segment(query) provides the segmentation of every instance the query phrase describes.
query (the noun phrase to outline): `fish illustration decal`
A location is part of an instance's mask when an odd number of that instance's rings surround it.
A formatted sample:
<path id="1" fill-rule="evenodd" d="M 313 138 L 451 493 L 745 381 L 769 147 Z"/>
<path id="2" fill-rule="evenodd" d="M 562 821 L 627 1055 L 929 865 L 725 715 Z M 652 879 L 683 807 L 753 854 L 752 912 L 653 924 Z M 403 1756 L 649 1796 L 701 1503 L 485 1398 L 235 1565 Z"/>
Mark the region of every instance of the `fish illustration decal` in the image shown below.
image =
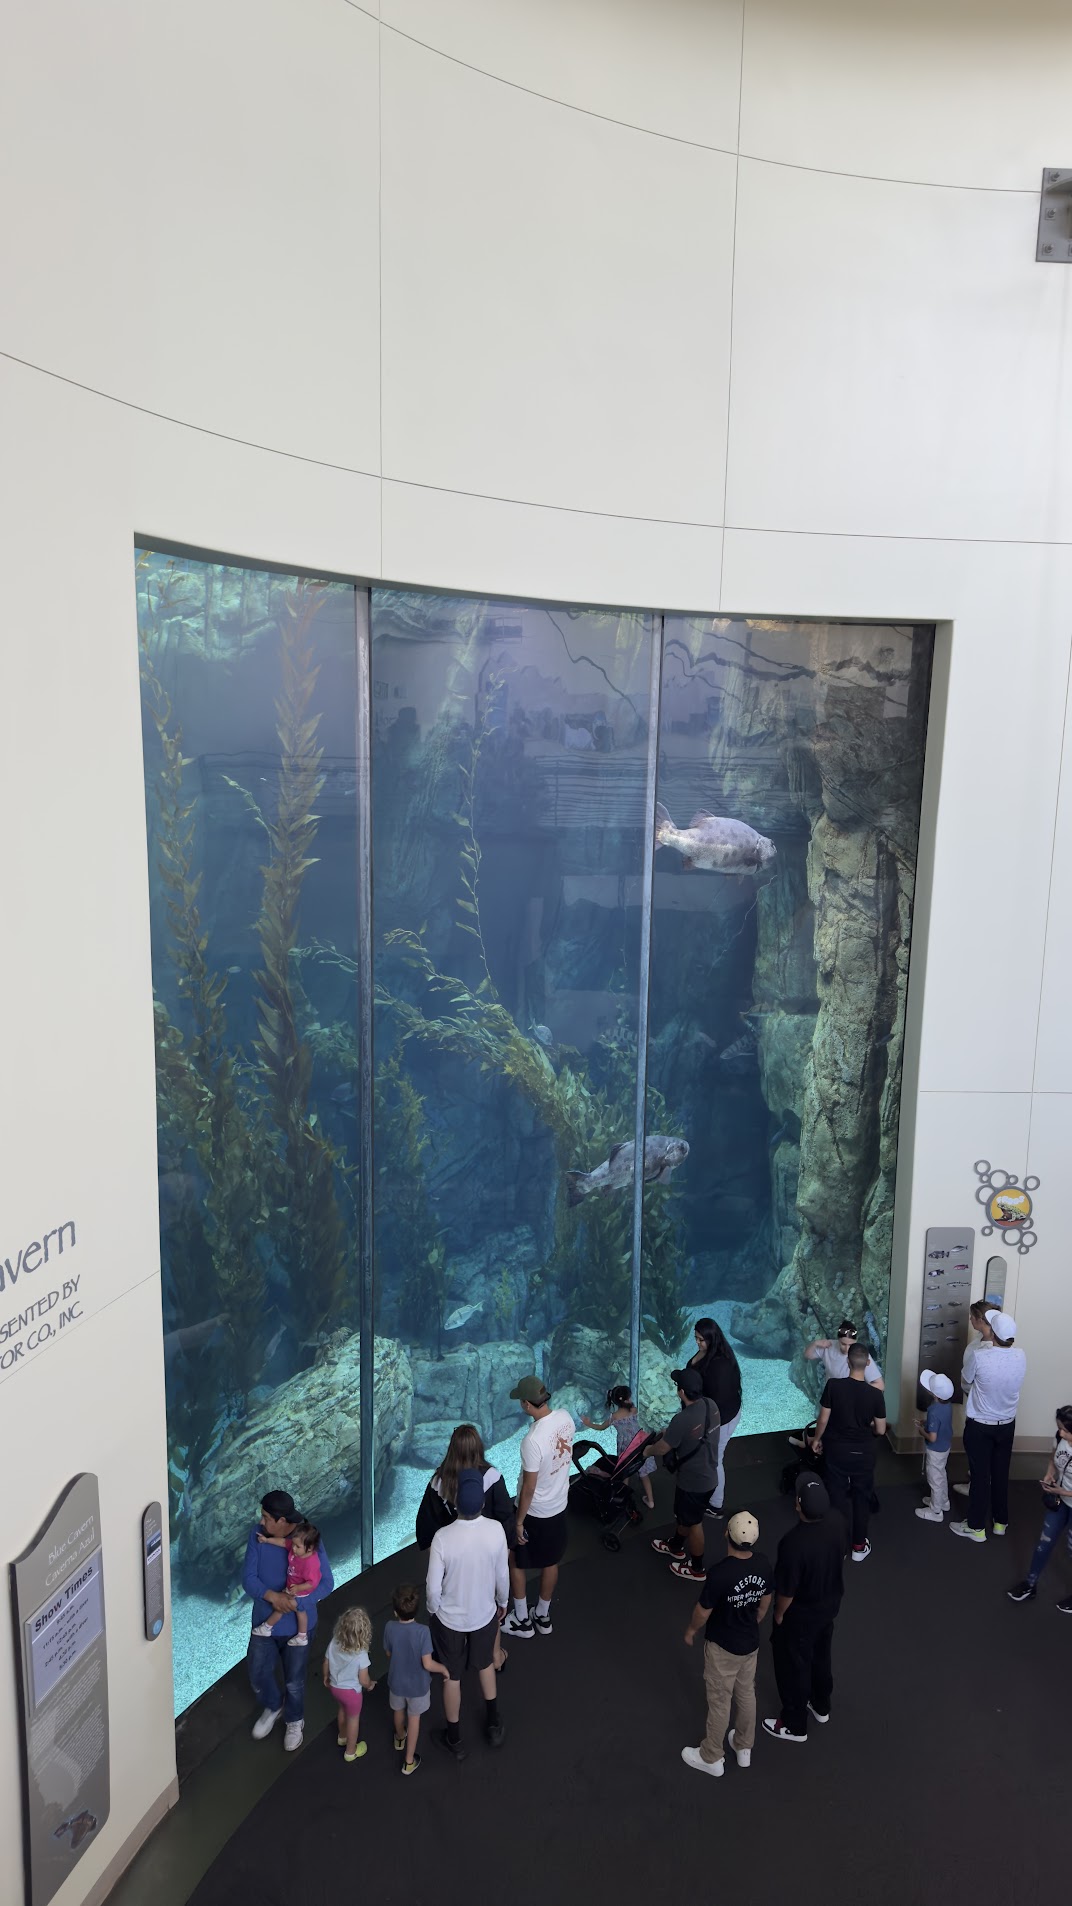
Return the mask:
<path id="1" fill-rule="evenodd" d="M 575 1170 L 566 1172 L 568 1199 L 571 1208 L 592 1195 L 608 1195 L 633 1185 L 635 1142 L 625 1141 L 614 1146 L 605 1161 L 590 1172 Z M 652 1133 L 645 1141 L 643 1175 L 645 1183 L 668 1184 L 674 1167 L 682 1163 L 688 1155 L 689 1145 L 684 1139 Z"/>
<path id="2" fill-rule="evenodd" d="M 701 810 L 694 815 L 688 828 L 677 829 L 664 805 L 657 802 L 655 812 L 655 837 L 658 845 L 673 848 L 683 855 L 683 868 L 725 874 L 755 874 L 775 859 L 777 850 L 772 841 L 741 821 L 713 815 Z"/>
<path id="3" fill-rule="evenodd" d="M 443 1331 L 453 1331 L 461 1328 L 478 1312 L 483 1309 L 483 1300 L 476 1303 L 465 1304 L 453 1309 L 444 1321 L 443 1326 Z"/>

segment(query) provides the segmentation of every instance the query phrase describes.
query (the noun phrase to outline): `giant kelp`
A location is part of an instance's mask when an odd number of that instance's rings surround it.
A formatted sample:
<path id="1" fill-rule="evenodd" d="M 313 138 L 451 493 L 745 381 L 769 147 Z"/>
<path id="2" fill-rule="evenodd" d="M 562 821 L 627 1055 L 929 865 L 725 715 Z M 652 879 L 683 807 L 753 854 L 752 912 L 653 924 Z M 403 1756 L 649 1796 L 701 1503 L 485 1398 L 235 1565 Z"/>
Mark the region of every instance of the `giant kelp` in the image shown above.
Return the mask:
<path id="1" fill-rule="evenodd" d="M 276 705 L 282 757 L 276 811 L 266 822 L 269 847 L 257 928 L 262 964 L 255 977 L 259 990 L 257 1056 L 279 1142 L 272 1159 L 272 1203 L 277 1216 L 276 1245 L 289 1277 L 291 1298 L 301 1325 L 314 1336 L 337 1309 L 345 1281 L 348 1245 L 336 1198 L 335 1173 L 343 1161 L 310 1109 L 313 1055 L 299 1028 L 292 983 L 292 959 L 298 943 L 299 906 L 305 874 L 312 865 L 318 817 L 314 808 L 323 786 L 317 737 L 320 716 L 309 712 L 318 673 L 309 633 L 324 596 L 319 586 L 303 583 L 286 599 L 281 626 L 282 691 Z"/>
<path id="2" fill-rule="evenodd" d="M 159 873 L 167 895 L 166 914 L 179 995 L 191 1018 L 192 1030 L 187 1041 L 172 1024 L 161 1000 L 154 1003 L 161 1146 L 188 1146 L 206 1183 L 204 1223 L 197 1212 L 186 1212 L 183 1223 L 202 1232 L 211 1258 L 211 1277 L 193 1278 L 193 1267 L 204 1260 L 190 1236 L 176 1255 L 182 1325 L 203 1321 L 208 1303 L 222 1314 L 227 1343 L 227 1387 L 245 1396 L 253 1377 L 256 1336 L 264 1308 L 264 1265 L 256 1245 L 268 1221 L 266 1137 L 251 1093 L 242 1088 L 238 1066 L 228 1043 L 224 1002 L 227 977 L 214 973 L 206 958 L 208 943 L 197 904 L 201 878 L 193 869 L 194 801 L 185 793 L 181 729 L 172 726 L 172 708 L 142 639 L 142 674 L 146 703 L 159 740 L 163 764 L 157 783 Z"/>

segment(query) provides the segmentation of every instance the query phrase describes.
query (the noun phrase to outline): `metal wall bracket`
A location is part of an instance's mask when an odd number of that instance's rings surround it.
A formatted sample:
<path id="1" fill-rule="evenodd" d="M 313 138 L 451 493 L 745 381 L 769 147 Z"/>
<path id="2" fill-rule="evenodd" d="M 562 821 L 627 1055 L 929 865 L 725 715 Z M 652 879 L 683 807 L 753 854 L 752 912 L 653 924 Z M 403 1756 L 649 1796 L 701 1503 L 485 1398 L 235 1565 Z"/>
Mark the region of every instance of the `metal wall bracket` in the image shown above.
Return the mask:
<path id="1" fill-rule="evenodd" d="M 1072 262 L 1072 168 L 1046 168 L 1043 173 L 1036 260 L 1042 262 Z"/>

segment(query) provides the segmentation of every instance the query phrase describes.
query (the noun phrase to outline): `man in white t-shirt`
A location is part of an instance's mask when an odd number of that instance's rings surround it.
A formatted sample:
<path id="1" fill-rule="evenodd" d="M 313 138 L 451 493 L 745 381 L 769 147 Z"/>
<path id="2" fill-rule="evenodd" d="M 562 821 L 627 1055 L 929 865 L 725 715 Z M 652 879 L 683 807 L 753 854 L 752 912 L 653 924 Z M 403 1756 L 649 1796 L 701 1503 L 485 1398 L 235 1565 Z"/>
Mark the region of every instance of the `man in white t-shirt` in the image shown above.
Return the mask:
<path id="1" fill-rule="evenodd" d="M 1026 1355 L 1015 1345 L 1016 1319 L 1000 1310 L 989 1310 L 976 1324 L 983 1342 L 965 1353 L 961 1382 L 966 1391 L 963 1439 L 970 1472 L 968 1511 L 963 1521 L 949 1523 L 952 1533 L 980 1544 L 986 1540 L 985 1524 L 989 1512 L 995 1536 L 1005 1536 L 1008 1525 L 1008 1480 L 1020 1392 L 1026 1371 Z"/>
<path id="2" fill-rule="evenodd" d="M 532 1424 L 521 1446 L 522 1472 L 519 1485 L 515 1541 L 510 1560 L 513 1611 L 503 1624 L 503 1633 L 520 1638 L 551 1634 L 550 1602 L 558 1579 L 558 1567 L 566 1548 L 567 1504 L 575 1425 L 568 1410 L 551 1410 L 549 1394 L 538 1376 L 523 1377 L 509 1395 L 519 1403 Z M 539 1598 L 531 1614 L 527 1603 L 526 1570 L 540 1569 Z"/>

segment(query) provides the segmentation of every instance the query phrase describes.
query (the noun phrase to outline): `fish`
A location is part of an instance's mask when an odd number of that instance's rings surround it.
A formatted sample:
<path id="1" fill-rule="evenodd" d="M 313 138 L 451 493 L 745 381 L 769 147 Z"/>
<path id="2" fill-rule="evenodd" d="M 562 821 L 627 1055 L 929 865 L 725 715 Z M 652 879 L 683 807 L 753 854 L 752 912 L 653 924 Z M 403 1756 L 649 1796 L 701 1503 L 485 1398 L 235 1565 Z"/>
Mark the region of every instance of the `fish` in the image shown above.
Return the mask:
<path id="1" fill-rule="evenodd" d="M 777 850 L 772 841 L 741 821 L 712 815 L 702 810 L 694 815 L 688 829 L 677 829 L 663 803 L 657 803 L 655 811 L 655 837 L 658 845 L 673 848 L 683 855 L 683 868 L 726 874 L 755 874 L 775 859 Z"/>
<path id="2" fill-rule="evenodd" d="M 531 1023 L 529 1030 L 530 1037 L 536 1041 L 547 1050 L 552 1050 L 556 1043 L 550 1028 L 541 1023 Z"/>
<path id="3" fill-rule="evenodd" d="M 569 1207 L 575 1206 L 591 1195 L 606 1195 L 633 1185 L 635 1144 L 632 1140 L 614 1145 L 605 1161 L 590 1172 L 575 1170 L 566 1172 Z M 645 1141 L 643 1178 L 646 1183 L 668 1184 L 674 1166 L 683 1163 L 689 1152 L 689 1145 L 684 1139 L 652 1133 Z"/>
<path id="4" fill-rule="evenodd" d="M 333 1103 L 340 1106 L 351 1104 L 357 1099 L 358 1094 L 356 1085 L 350 1080 L 342 1083 L 332 1090 L 330 1097 Z"/>
<path id="5" fill-rule="evenodd" d="M 478 1302 L 462 1305 L 451 1311 L 443 1324 L 443 1331 L 453 1331 L 461 1328 L 478 1312 L 483 1309 L 483 1300 Z"/>
<path id="6" fill-rule="evenodd" d="M 286 1326 L 281 1324 L 273 1334 L 265 1348 L 262 1360 L 262 1365 L 267 1365 L 276 1352 L 285 1333 Z"/>
<path id="7" fill-rule="evenodd" d="M 743 1074 L 758 1066 L 758 1055 L 755 1035 L 747 1030 L 722 1050 L 719 1056 L 719 1064 L 722 1069 L 731 1074 Z"/>
<path id="8" fill-rule="evenodd" d="M 203 1347 L 226 1321 L 226 1316 L 222 1313 L 192 1325 L 179 1328 L 164 1335 L 163 1344 L 165 1361 L 181 1352 L 185 1353 Z"/>
<path id="9" fill-rule="evenodd" d="M 231 965 L 226 970 L 229 976 L 238 976 L 242 971 L 241 965 Z"/>

